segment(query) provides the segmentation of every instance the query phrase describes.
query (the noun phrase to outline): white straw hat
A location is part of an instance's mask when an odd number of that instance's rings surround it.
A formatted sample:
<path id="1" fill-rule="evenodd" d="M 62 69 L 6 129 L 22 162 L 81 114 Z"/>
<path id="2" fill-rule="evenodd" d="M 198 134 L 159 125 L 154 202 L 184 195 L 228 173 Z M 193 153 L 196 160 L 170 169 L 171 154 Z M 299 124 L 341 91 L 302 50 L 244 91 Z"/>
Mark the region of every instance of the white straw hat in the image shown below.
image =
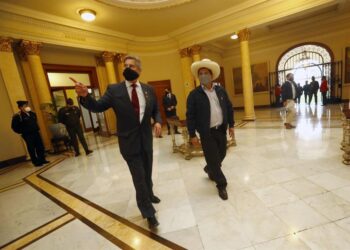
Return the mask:
<path id="1" fill-rule="evenodd" d="M 206 68 L 210 70 L 211 71 L 213 75 L 213 79 L 211 80 L 214 80 L 219 77 L 220 73 L 220 66 L 215 62 L 208 59 L 203 59 L 203 60 L 195 62 L 191 65 L 191 70 L 192 74 L 196 77 L 198 77 L 198 70 L 202 68 Z"/>

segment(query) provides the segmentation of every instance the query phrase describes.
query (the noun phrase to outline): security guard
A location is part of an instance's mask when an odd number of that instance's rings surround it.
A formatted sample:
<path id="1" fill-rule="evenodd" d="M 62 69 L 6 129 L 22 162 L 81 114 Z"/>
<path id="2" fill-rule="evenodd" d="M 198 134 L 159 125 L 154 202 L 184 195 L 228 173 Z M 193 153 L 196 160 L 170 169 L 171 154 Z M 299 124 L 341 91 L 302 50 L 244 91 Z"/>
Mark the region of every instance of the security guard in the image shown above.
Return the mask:
<path id="1" fill-rule="evenodd" d="M 77 137 L 78 135 L 79 140 L 83 147 L 86 153 L 86 155 L 88 155 L 94 151 L 88 149 L 88 147 L 86 141 L 83 134 L 82 128 L 80 122 L 81 113 L 80 109 L 76 106 L 73 105 L 73 100 L 69 97 L 66 102 L 67 106 L 60 109 L 59 112 L 58 116 L 59 122 L 63 123 L 65 125 L 73 145 L 75 152 L 75 156 L 79 156 L 80 154 L 78 142 Z"/>
<path id="2" fill-rule="evenodd" d="M 42 166 L 42 165 L 50 162 L 45 159 L 45 151 L 44 147 L 39 131 L 40 129 L 37 123 L 37 117 L 35 113 L 31 111 L 31 109 L 28 105 L 28 101 L 17 101 L 17 104 L 20 111 L 13 116 L 11 126 L 14 132 L 21 134 L 23 139 L 24 139 L 33 164 L 38 167 Z"/>

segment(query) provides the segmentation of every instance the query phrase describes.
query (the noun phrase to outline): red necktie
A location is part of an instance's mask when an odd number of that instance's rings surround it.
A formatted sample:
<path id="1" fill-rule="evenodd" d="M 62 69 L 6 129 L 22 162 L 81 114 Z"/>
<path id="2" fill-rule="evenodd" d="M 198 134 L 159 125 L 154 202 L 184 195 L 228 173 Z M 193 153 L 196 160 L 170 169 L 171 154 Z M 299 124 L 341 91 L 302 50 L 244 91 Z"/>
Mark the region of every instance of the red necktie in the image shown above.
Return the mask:
<path id="1" fill-rule="evenodd" d="M 136 115 L 139 121 L 140 113 L 140 109 L 138 96 L 136 90 L 137 85 L 135 84 L 130 85 L 132 86 L 131 98 L 132 104 L 133 107 Z"/>

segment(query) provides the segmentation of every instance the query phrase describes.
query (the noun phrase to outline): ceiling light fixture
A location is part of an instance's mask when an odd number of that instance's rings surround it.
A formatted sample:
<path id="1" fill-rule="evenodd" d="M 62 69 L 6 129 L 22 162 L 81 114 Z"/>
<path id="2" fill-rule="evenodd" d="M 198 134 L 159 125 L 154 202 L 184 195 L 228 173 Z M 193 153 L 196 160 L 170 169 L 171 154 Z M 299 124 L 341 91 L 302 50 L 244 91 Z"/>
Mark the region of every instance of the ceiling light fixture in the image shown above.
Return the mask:
<path id="1" fill-rule="evenodd" d="M 96 16 L 96 12 L 90 9 L 82 9 L 78 10 L 78 12 L 82 19 L 87 22 L 91 22 L 95 20 Z"/>
<path id="2" fill-rule="evenodd" d="M 230 38 L 233 40 L 234 40 L 238 39 L 238 35 L 235 33 L 233 33 Z"/>

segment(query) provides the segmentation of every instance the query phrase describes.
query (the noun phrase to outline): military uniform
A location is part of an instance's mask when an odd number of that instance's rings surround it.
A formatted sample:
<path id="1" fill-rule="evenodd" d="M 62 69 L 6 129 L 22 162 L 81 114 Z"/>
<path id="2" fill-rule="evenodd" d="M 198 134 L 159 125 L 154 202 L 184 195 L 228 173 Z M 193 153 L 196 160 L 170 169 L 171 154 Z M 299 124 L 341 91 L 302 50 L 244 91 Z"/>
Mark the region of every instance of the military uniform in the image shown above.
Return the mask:
<path id="1" fill-rule="evenodd" d="M 44 147 L 39 131 L 40 129 L 37 123 L 37 118 L 35 113 L 31 111 L 25 112 L 20 111 L 13 116 L 11 126 L 14 132 L 21 134 L 26 143 L 27 148 L 31 158 L 32 163 L 37 166 L 39 166 L 47 162 L 45 158 L 45 151 Z"/>
<path id="2" fill-rule="evenodd" d="M 82 128 L 80 122 L 81 112 L 79 108 L 75 106 L 68 106 L 60 109 L 58 114 L 59 122 L 63 123 L 65 125 L 72 143 L 77 156 L 78 155 L 80 154 L 79 149 L 79 147 L 77 137 L 78 135 L 79 140 L 81 143 L 87 155 L 91 152 L 88 148 L 86 141 L 84 137 Z"/>

